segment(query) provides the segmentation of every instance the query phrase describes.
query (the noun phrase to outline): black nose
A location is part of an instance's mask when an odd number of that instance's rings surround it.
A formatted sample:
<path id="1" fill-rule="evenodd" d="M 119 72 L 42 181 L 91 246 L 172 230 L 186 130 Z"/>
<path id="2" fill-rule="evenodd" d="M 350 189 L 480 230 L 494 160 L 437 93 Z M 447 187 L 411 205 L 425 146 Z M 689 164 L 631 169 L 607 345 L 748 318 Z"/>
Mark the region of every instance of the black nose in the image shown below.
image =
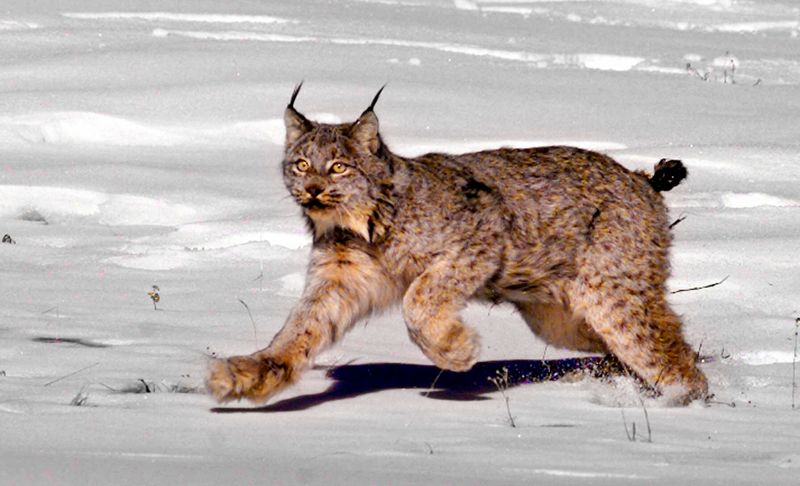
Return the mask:
<path id="1" fill-rule="evenodd" d="M 321 187 L 317 185 L 310 185 L 305 187 L 306 192 L 312 196 L 314 198 L 315 198 L 325 190 Z"/>

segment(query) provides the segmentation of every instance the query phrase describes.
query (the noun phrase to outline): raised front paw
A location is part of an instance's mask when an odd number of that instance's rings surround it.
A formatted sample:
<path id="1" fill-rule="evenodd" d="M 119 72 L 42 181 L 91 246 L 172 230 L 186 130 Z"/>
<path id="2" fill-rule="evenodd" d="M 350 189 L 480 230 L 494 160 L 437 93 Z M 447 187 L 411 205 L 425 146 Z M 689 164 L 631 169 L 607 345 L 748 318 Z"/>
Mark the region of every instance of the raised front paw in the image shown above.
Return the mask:
<path id="1" fill-rule="evenodd" d="M 206 380 L 206 385 L 210 393 L 217 401 L 224 402 L 245 398 L 257 402 L 262 402 L 288 384 L 291 375 L 287 366 L 271 358 L 251 355 L 249 356 L 236 356 L 226 359 L 214 359 L 209 364 L 209 370 Z"/>
<path id="2" fill-rule="evenodd" d="M 410 332 L 411 337 L 429 359 L 438 367 L 445 370 L 462 372 L 471 369 L 478 359 L 480 351 L 480 340 L 475 331 L 454 320 L 449 327 L 445 327 L 445 331 L 438 334 L 432 333 L 433 328 L 427 328 L 414 332 Z"/>

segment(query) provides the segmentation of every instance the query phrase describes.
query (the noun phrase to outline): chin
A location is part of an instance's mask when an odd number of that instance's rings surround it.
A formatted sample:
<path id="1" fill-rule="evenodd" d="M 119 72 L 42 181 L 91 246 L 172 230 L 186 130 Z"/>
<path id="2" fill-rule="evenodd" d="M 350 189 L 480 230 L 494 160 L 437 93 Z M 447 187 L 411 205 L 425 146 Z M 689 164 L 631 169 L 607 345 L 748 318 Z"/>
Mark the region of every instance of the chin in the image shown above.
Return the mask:
<path id="1" fill-rule="evenodd" d="M 368 217 L 355 211 L 342 208 L 338 210 L 337 206 L 328 206 L 324 207 L 305 208 L 305 214 L 313 224 L 313 230 L 315 234 L 315 238 L 319 238 L 325 234 L 330 232 L 337 228 L 347 230 L 363 238 L 367 241 L 370 241 Z"/>

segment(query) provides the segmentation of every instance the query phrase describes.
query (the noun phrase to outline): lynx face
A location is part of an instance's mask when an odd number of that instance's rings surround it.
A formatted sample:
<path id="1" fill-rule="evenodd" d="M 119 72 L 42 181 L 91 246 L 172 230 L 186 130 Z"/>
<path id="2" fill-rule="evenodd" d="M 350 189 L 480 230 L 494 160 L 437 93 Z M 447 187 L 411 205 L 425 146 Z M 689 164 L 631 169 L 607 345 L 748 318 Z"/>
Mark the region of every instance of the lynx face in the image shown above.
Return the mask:
<path id="1" fill-rule="evenodd" d="M 285 114 L 286 140 L 283 168 L 284 183 L 294 199 L 302 208 L 317 238 L 336 228 L 346 229 L 371 242 L 374 225 L 373 217 L 379 204 L 378 182 L 384 175 L 386 163 L 375 156 L 381 143 L 378 136 L 377 119 L 372 112 L 365 112 L 355 123 L 334 125 L 313 123 L 289 106 Z"/>

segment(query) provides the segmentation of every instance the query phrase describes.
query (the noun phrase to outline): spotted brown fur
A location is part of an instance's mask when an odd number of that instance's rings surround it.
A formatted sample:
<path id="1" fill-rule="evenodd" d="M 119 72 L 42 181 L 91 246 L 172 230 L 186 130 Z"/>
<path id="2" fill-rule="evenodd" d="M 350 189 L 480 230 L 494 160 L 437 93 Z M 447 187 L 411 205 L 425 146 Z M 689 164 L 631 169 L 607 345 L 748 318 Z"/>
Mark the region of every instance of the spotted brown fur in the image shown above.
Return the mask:
<path id="1" fill-rule="evenodd" d="M 301 207 L 315 238 L 303 296 L 269 346 L 251 355 L 213 361 L 207 381 L 209 390 L 220 401 L 245 398 L 262 402 L 296 380 L 317 354 L 341 338 L 359 319 L 400 303 L 410 338 L 433 363 L 446 370 L 467 371 L 478 359 L 480 345 L 477 333 L 463 322 L 459 313 L 471 299 L 511 303 L 536 335 L 552 345 L 589 352 L 610 352 L 652 387 L 670 391 L 675 403 L 682 404 L 707 394 L 707 382 L 682 334 L 680 318 L 670 309 L 666 297 L 670 236 L 665 205 L 659 190 L 672 189 L 686 174 L 679 161 L 661 161 L 654 176 L 631 171 L 601 153 L 565 146 L 491 150 L 457 155 L 434 153 L 408 159 L 392 153 L 380 137 L 373 103 L 354 123 L 330 125 L 309 121 L 293 107 L 296 91 L 285 113 L 286 137 L 283 171 L 286 187 Z M 331 172 L 333 162 L 346 166 L 342 173 Z"/>

